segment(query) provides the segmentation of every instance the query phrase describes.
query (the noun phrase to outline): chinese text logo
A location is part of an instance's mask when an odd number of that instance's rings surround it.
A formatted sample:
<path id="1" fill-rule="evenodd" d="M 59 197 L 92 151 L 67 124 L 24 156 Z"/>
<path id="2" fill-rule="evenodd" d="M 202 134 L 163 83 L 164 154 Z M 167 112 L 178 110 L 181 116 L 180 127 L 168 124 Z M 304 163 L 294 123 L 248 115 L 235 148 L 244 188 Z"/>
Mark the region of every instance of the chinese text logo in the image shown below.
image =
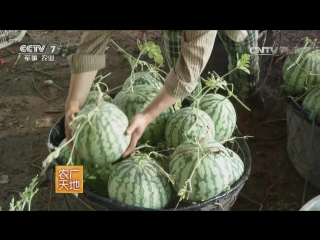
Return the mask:
<path id="1" fill-rule="evenodd" d="M 83 193 L 83 166 L 56 166 L 55 169 L 55 192 L 58 193 Z"/>

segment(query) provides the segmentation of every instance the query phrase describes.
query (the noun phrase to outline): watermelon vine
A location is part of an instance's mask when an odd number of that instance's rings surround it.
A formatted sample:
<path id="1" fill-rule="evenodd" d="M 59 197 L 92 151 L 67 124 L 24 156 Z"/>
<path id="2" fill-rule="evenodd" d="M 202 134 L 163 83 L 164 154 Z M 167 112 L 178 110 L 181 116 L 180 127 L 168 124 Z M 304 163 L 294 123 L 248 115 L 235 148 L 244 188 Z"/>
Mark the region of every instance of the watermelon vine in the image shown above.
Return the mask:
<path id="1" fill-rule="evenodd" d="M 319 72 L 319 66 L 318 62 L 320 57 L 320 50 L 318 46 L 316 41 L 312 41 L 307 37 L 299 41 L 297 45 L 304 40 L 305 42 L 304 46 L 299 49 L 296 45 L 294 54 L 290 55 L 286 60 L 283 66 L 282 72 L 285 85 L 285 90 L 292 94 L 294 100 L 298 102 L 298 101 L 302 101 L 305 96 L 309 94 L 312 90 L 320 85 L 320 74 L 314 72 Z"/>
<path id="2" fill-rule="evenodd" d="M 236 55 L 237 59 L 237 63 L 236 67 L 224 75 L 220 77 L 217 73 L 213 71 L 212 73 L 210 72 L 211 76 L 206 80 L 202 78 L 202 81 L 205 83 L 206 87 L 204 87 L 202 91 L 195 97 L 188 95 L 192 98 L 193 98 L 196 103 L 196 107 L 200 106 L 199 105 L 200 100 L 210 91 L 214 91 L 215 95 L 219 89 L 221 89 L 226 90 L 228 94 L 227 98 L 231 97 L 231 96 L 237 100 L 240 104 L 248 110 L 250 111 L 250 109 L 246 106 L 238 99 L 236 95 L 233 94 L 233 84 L 231 83 L 227 83 L 225 79 L 225 77 L 229 75 L 236 70 L 240 70 L 244 71 L 249 74 L 250 74 L 250 72 L 248 68 L 249 67 L 250 57 L 248 54 L 243 54 L 240 59 L 238 54 Z M 226 86 L 231 85 L 231 90 Z"/>
<path id="3" fill-rule="evenodd" d="M 225 98 L 233 97 L 243 106 L 247 109 L 251 110 L 243 104 L 233 93 L 233 84 L 227 83 L 225 79 L 225 77 L 233 72 L 233 71 L 238 70 L 242 70 L 250 74 L 250 72 L 247 67 L 249 66 L 250 56 L 247 54 L 243 54 L 240 59 L 238 53 L 237 55 L 237 66 L 226 74 L 221 77 L 215 72 L 211 73 L 211 77 L 206 80 L 202 79 L 205 83 L 206 85 L 200 93 L 195 97 L 191 96 L 193 95 L 189 95 L 189 96 L 194 99 L 193 109 L 197 111 L 194 114 L 196 118 L 196 119 L 194 123 L 186 134 L 187 137 L 193 128 L 198 124 L 199 108 L 199 103 L 204 96 L 210 91 L 213 90 L 215 95 L 219 89 L 227 90 L 228 94 L 229 95 Z M 231 85 L 232 87 L 231 91 L 228 89 L 227 85 Z"/>
<path id="4" fill-rule="evenodd" d="M 149 104 L 163 86 L 159 78 L 164 81 L 162 75 L 167 73 L 160 69 L 163 63 L 160 47 L 151 42 L 137 42 L 140 53 L 137 58 L 133 57 L 111 40 L 112 45 L 128 59 L 131 66 L 131 74 L 124 83 L 121 90 L 113 99 L 107 95 L 111 91 L 101 80 L 109 75 L 96 78 L 92 87 L 92 92 L 78 115 L 74 117 L 70 125 L 72 136 L 69 141 L 63 140 L 58 147 L 50 146 L 53 151 L 49 155 L 43 162 L 43 174 L 54 159 L 59 158 L 64 158 L 63 165 L 70 165 L 79 164 L 85 166 L 84 180 L 87 187 L 96 193 L 101 190 L 101 194 L 106 193 L 108 198 L 133 206 L 157 209 L 164 209 L 171 200 L 171 188 L 176 191 L 176 208 L 183 199 L 198 203 L 214 197 L 221 193 L 229 190 L 231 185 L 240 179 L 245 169 L 242 159 L 234 152 L 223 145 L 226 141 L 231 142 L 238 137 L 230 137 L 233 133 L 236 117 L 232 104 L 223 100 L 231 97 L 235 98 L 241 103 L 233 93 L 233 85 L 226 82 L 224 77 L 236 70 L 242 70 L 250 74 L 248 67 L 249 59 L 248 55 L 237 56 L 238 62 L 236 68 L 221 77 L 214 72 L 207 80 L 202 79 L 206 85 L 202 92 L 192 98 L 195 102 L 189 107 L 181 108 L 181 101 L 175 105 L 175 111 L 170 108 L 148 126 L 133 153 L 124 159 L 120 157 L 129 145 L 131 136 L 124 134 L 131 118 Z M 217 109 L 219 117 L 225 124 L 225 129 L 216 118 L 205 111 L 201 103 L 206 98 L 205 103 L 209 102 L 213 110 L 212 101 L 225 101 Z M 156 63 L 150 64 L 140 59 L 145 53 Z M 218 88 L 228 91 L 228 96 L 221 98 L 217 92 Z M 208 97 L 210 90 L 214 92 L 215 99 Z M 73 141 L 73 146 L 71 150 L 67 149 L 67 144 Z M 81 156 L 81 161 L 75 159 L 75 151 Z M 102 84 L 108 89 L 105 93 L 101 89 Z M 141 71 L 136 72 L 140 65 Z M 100 189 L 95 189 L 100 183 Z"/>
<path id="5" fill-rule="evenodd" d="M 250 57 L 246 54 L 243 54 L 240 59 L 237 54 L 237 66 L 232 70 L 226 74 L 221 77 L 215 72 L 211 75 L 211 78 L 204 80 L 206 87 L 195 97 L 189 96 L 194 99 L 194 103 L 192 106 L 192 111 L 188 112 L 196 117 L 193 123 L 189 129 L 185 134 L 186 141 L 182 141 L 181 145 L 177 146 L 174 154 L 182 154 L 182 155 L 186 154 L 183 150 L 181 150 L 182 146 L 186 144 L 190 144 L 190 147 L 197 151 L 196 161 L 193 169 L 190 169 L 191 171 L 190 175 L 188 176 L 183 185 L 179 190 L 177 189 L 179 199 L 176 208 L 177 208 L 180 202 L 185 199 L 188 200 L 193 191 L 191 182 L 197 169 L 201 164 L 202 161 L 211 154 L 222 154 L 224 158 L 229 152 L 220 144 L 224 143 L 227 141 L 232 141 L 236 138 L 225 140 L 220 143 L 213 141 L 210 144 L 212 137 L 205 133 L 198 133 L 198 136 L 189 138 L 191 132 L 195 126 L 199 124 L 199 113 L 203 111 L 199 109 L 199 103 L 204 96 L 211 90 L 213 90 L 215 95 L 217 91 L 220 88 L 228 92 L 228 97 L 233 97 L 242 104 L 245 108 L 249 110 L 233 93 L 233 86 L 231 83 L 232 89 L 230 90 L 228 89 L 228 85 L 224 78 L 231 73 L 236 70 L 242 70 L 250 74 L 248 69 Z M 213 146 L 204 148 L 203 142 L 207 140 L 206 145 L 209 139 L 209 145 L 206 146 Z M 208 131 L 212 132 L 214 130 L 210 129 L 202 128 L 203 131 Z M 224 190 L 227 191 L 231 187 L 226 184 Z M 172 178 L 176 181 L 176 176 L 172 174 Z M 197 198 L 194 195 L 193 200 Z M 189 157 L 185 155 L 185 159 Z M 174 165 L 172 162 L 170 164 Z"/>
<path id="6" fill-rule="evenodd" d="M 132 90 L 133 92 L 132 86 L 133 88 L 133 80 L 132 82 L 133 75 L 138 66 L 142 67 L 139 71 L 144 72 L 144 66 L 146 66 L 148 70 L 149 73 L 157 78 L 160 78 L 164 83 L 164 79 L 160 73 L 160 72 L 164 74 L 164 76 L 168 74 L 164 71 L 160 69 L 162 67 L 163 63 L 163 58 L 161 54 L 161 50 L 159 46 L 154 43 L 150 41 L 146 41 L 142 44 L 138 39 L 137 44 L 140 51 L 140 52 L 137 58 L 135 58 L 123 49 L 112 40 L 111 39 L 111 43 L 116 47 L 116 50 L 121 52 L 128 60 L 130 64 L 131 68 L 131 84 L 129 88 L 131 92 Z M 149 58 L 150 58 L 154 59 L 155 65 L 149 63 L 140 59 L 144 54 L 148 54 Z"/>
<path id="7" fill-rule="evenodd" d="M 41 173 L 41 176 L 43 176 L 50 165 L 53 161 L 54 160 L 58 158 L 61 150 L 62 149 L 67 146 L 70 142 L 74 143 L 72 147 L 70 156 L 66 165 L 73 165 L 73 157 L 75 153 L 75 145 L 77 141 L 80 132 L 82 131 L 86 124 L 90 124 L 89 125 L 94 127 L 92 124 L 91 119 L 94 115 L 99 113 L 99 106 L 101 102 L 103 102 L 104 93 L 102 92 L 100 87 L 101 81 L 109 75 L 109 74 L 105 76 L 98 76 L 95 80 L 99 79 L 99 81 L 98 82 L 94 84 L 96 90 L 97 89 L 98 94 L 96 102 L 89 104 L 91 108 L 93 105 L 93 109 L 86 114 L 80 115 L 82 114 L 78 114 L 75 118 L 75 116 L 73 116 L 73 120 L 71 121 L 69 127 L 73 126 L 73 132 L 72 136 L 69 141 L 67 141 L 63 144 L 60 146 L 56 147 L 51 144 L 48 146 L 52 151 L 43 162 L 43 169 Z"/>

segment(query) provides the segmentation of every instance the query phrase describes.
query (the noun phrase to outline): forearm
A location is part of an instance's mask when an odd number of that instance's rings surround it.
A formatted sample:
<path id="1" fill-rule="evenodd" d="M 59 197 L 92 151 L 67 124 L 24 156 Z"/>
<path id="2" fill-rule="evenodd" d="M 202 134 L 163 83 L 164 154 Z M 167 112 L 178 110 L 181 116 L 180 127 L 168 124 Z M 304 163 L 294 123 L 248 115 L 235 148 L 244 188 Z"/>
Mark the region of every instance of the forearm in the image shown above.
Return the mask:
<path id="1" fill-rule="evenodd" d="M 81 109 L 84 103 L 92 85 L 94 80 L 97 73 L 97 71 L 89 71 L 91 72 L 86 72 L 74 74 L 71 75 L 71 79 L 69 89 L 68 97 L 66 103 L 66 109 L 74 107 L 77 107 Z"/>
<path id="2" fill-rule="evenodd" d="M 182 98 L 193 91 L 201 74 L 207 63 L 211 54 L 216 36 L 217 30 L 183 30 L 180 56 L 175 66 L 169 73 L 167 77 L 165 82 L 165 86 L 167 93 L 173 97 L 178 98 Z"/>
<path id="3" fill-rule="evenodd" d="M 68 97 L 65 105 L 66 110 L 75 107 L 81 109 L 84 103 L 92 85 L 96 75 L 99 69 L 105 67 L 105 54 L 106 47 L 110 39 L 111 35 L 113 31 L 109 30 L 94 30 L 90 31 L 84 31 L 81 42 L 79 45 L 76 53 L 69 56 L 68 59 L 70 64 L 71 72 L 71 77 Z"/>
<path id="4" fill-rule="evenodd" d="M 71 73 L 73 74 L 93 71 L 101 69 L 105 67 L 105 52 L 108 44 L 110 40 L 111 36 L 114 31 L 112 30 L 91 30 L 89 31 L 84 31 L 83 36 L 82 34 L 82 39 L 79 45 L 76 53 L 68 56 L 68 60 L 70 64 Z"/>
<path id="5" fill-rule="evenodd" d="M 164 88 L 161 91 L 151 103 L 148 107 L 146 107 L 142 113 L 151 121 L 154 119 L 165 110 L 174 104 L 187 94 L 192 92 L 200 75 L 207 63 L 211 53 L 216 35 L 216 30 L 206 31 L 187 31 L 184 33 L 180 57 L 175 67 L 171 70 L 166 79 Z"/>
<path id="6" fill-rule="evenodd" d="M 147 116 L 150 122 L 152 121 L 159 115 L 168 108 L 174 104 L 178 101 L 178 98 L 175 98 L 169 95 L 165 88 L 162 88 L 162 89 L 160 92 L 150 104 L 146 107 L 142 113 L 143 114 Z"/>

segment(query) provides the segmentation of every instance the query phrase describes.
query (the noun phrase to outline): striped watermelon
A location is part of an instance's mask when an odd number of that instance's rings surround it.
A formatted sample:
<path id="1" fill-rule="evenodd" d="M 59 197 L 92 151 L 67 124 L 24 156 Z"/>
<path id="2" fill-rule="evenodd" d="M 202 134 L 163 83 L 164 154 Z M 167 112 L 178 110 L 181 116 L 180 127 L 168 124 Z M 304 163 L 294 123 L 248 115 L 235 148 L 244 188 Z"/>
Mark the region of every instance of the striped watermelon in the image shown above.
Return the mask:
<path id="1" fill-rule="evenodd" d="M 239 155 L 232 150 L 228 148 L 226 148 L 228 152 L 229 159 L 232 167 L 229 172 L 230 174 L 229 185 L 231 185 L 238 181 L 240 179 L 244 172 L 244 164 L 242 160 Z"/>
<path id="2" fill-rule="evenodd" d="M 306 48 L 303 53 L 298 65 L 294 66 L 288 70 L 288 67 L 295 63 L 303 49 L 304 48 L 296 49 L 295 54 L 289 55 L 285 62 L 283 66 L 282 72 L 285 85 L 285 89 L 293 95 L 302 94 L 306 91 L 306 86 L 314 85 L 320 83 L 320 75 L 315 75 L 311 76 L 310 73 L 315 74 L 320 74 L 320 50 L 316 49 Z"/>
<path id="3" fill-rule="evenodd" d="M 126 115 L 130 121 L 135 115 L 143 111 L 152 101 L 156 96 L 158 94 L 158 90 L 154 87 L 147 85 L 137 85 L 133 87 L 133 91 L 122 91 L 117 94 L 112 102 L 121 109 Z M 154 121 L 149 124 L 141 138 L 140 137 L 139 143 L 143 144 L 149 141 L 148 144 L 153 145 L 157 145 L 164 137 L 165 126 L 167 119 L 174 113 L 173 107 L 170 108 L 161 113 Z"/>
<path id="4" fill-rule="evenodd" d="M 108 194 L 108 184 L 109 178 L 113 169 L 115 165 L 110 163 L 106 164 L 102 167 L 101 166 L 97 164 L 95 165 L 91 163 L 89 163 L 84 165 L 84 186 L 89 187 L 90 191 L 96 194 L 103 196 L 107 196 Z"/>
<path id="5" fill-rule="evenodd" d="M 320 118 L 320 87 L 318 87 L 308 93 L 304 99 L 302 103 L 302 108 L 307 111 L 311 113 L 312 112 L 314 112 L 316 118 Z"/>
<path id="6" fill-rule="evenodd" d="M 222 95 L 218 94 L 207 94 L 202 97 L 199 104 L 199 108 L 205 112 L 210 116 L 213 121 L 215 125 L 215 138 L 217 141 L 221 141 L 229 139 L 231 137 L 236 125 L 237 117 L 235 109 L 233 105 L 229 99 Z M 191 107 L 195 105 L 194 102 Z"/>
<path id="7" fill-rule="evenodd" d="M 161 82 L 152 76 L 150 73 L 146 72 L 137 72 L 130 76 L 125 80 L 125 81 L 123 85 L 122 90 L 125 90 L 129 88 L 131 83 L 131 77 L 132 79 L 134 87 L 136 85 L 147 85 L 155 87 L 159 92 L 161 90 L 163 86 L 162 82 Z"/>
<path id="8" fill-rule="evenodd" d="M 113 170 L 109 179 L 108 189 L 109 197 L 114 200 L 133 206 L 152 209 L 162 209 L 167 206 L 171 198 L 172 190 L 171 185 L 167 178 L 159 170 L 158 166 L 154 165 L 155 161 L 146 154 L 140 154 L 138 155 L 132 155 L 129 157 L 116 164 L 114 170 Z"/>
<path id="9" fill-rule="evenodd" d="M 131 135 L 126 135 L 125 132 L 129 124 L 127 116 L 115 105 L 106 101 L 102 101 L 98 105 L 90 104 L 83 107 L 74 121 L 71 126 L 72 133 L 73 137 L 77 132 L 79 132 L 77 139 L 74 139 L 74 146 L 82 157 L 91 161 L 95 164 L 103 165 L 107 163 L 113 163 L 120 159 L 122 154 L 125 152 L 129 145 L 131 139 Z M 84 127 L 78 131 L 77 129 L 79 125 L 82 121 L 86 121 Z"/>
<path id="10" fill-rule="evenodd" d="M 221 144 L 212 138 L 208 138 L 199 144 L 196 144 L 190 140 L 183 142 L 174 152 L 171 157 L 171 160 L 169 166 L 169 173 L 174 179 L 174 184 L 173 188 L 178 192 L 183 189 L 187 180 L 191 177 L 191 173 L 195 171 L 191 179 L 191 185 L 192 191 L 189 195 L 188 200 L 196 202 L 204 201 L 214 197 L 228 189 L 229 185 L 231 171 L 232 169 L 230 161 L 228 161 L 228 156 L 227 149 Z M 202 160 L 198 163 L 198 157 Z M 186 189 L 190 191 L 190 188 Z"/>
<path id="11" fill-rule="evenodd" d="M 72 159 L 72 165 L 78 165 L 83 166 L 84 174 L 84 186 L 89 187 L 92 192 L 101 195 L 106 195 L 107 193 L 108 180 L 114 165 L 109 163 L 100 166 L 96 164 L 91 163 L 91 161 L 85 161 L 77 156 L 78 155 L 73 154 Z M 69 157 L 71 153 L 70 149 L 66 146 L 60 150 L 59 156 L 56 160 L 59 165 L 65 165 L 68 163 Z M 65 144 L 66 140 L 65 138 L 60 144 L 59 147 Z"/>
<path id="12" fill-rule="evenodd" d="M 66 165 L 68 162 L 71 152 L 67 145 L 66 147 L 61 148 L 59 154 L 58 158 L 54 161 L 56 161 L 58 165 Z M 79 157 L 77 155 L 73 154 L 72 159 L 71 165 L 83 165 L 83 160 Z M 65 144 L 66 143 L 66 139 L 65 139 L 59 144 L 59 148 Z"/>
<path id="13" fill-rule="evenodd" d="M 99 97 L 99 92 L 97 91 L 90 91 L 88 94 L 87 98 L 83 106 L 93 103 L 96 104 Z M 112 100 L 112 98 L 107 94 L 103 92 L 103 98 L 102 96 L 103 101 L 111 102 Z"/>
<path id="14" fill-rule="evenodd" d="M 178 146 L 185 141 L 189 139 L 208 138 L 215 138 L 215 126 L 209 115 L 203 111 L 197 108 L 187 107 L 188 108 L 183 108 L 177 111 L 169 117 L 165 127 L 165 137 L 169 147 L 173 147 L 174 148 Z M 191 128 L 197 119 L 197 123 L 191 130 Z"/>

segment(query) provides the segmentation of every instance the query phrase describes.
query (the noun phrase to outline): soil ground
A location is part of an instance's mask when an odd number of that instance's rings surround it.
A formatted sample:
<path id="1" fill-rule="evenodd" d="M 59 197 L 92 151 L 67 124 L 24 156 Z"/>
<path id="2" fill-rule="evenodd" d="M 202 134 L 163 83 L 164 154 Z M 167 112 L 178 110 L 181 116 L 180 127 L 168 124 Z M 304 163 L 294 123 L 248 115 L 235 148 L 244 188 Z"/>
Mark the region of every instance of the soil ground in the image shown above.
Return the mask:
<path id="1" fill-rule="evenodd" d="M 40 30 L 28 32 L 21 42 L 0 50 L 0 57 L 4 62 L 0 67 L 0 175 L 8 175 L 9 183 L 0 184 L 0 206 L 6 211 L 13 196 L 17 199 L 19 194 L 40 171 L 40 167 L 42 162 L 49 153 L 46 145 L 49 132 L 54 123 L 63 115 L 64 104 L 67 96 L 70 77 L 70 71 L 66 57 L 57 56 L 54 62 L 28 62 L 21 58 L 13 68 L 18 55 L 20 44 L 25 43 L 37 43 L 46 44 L 55 43 L 62 44 L 70 53 L 76 49 L 76 45 L 80 42 L 82 31 L 68 30 Z M 231 210 L 235 211 L 252 210 L 300 210 L 305 180 L 295 170 L 288 156 L 286 148 L 286 101 L 278 89 L 283 83 L 281 73 L 283 62 L 273 63 L 269 74 L 261 72 L 261 80 L 263 84 L 261 90 L 267 105 L 268 117 L 262 121 L 256 121 L 251 118 L 249 112 L 237 106 L 238 125 L 245 134 L 254 137 L 248 140 L 253 162 L 251 174 L 234 205 Z M 107 78 L 107 83 L 110 89 L 122 84 L 130 73 L 130 67 L 126 59 L 110 47 L 107 51 L 106 68 L 100 71 L 101 74 L 113 73 Z M 67 210 L 62 195 L 54 193 L 49 175 L 47 179 L 41 184 L 32 204 L 32 210 Z M 113 40 L 125 50 L 135 56 L 137 55 L 136 39 L 140 37 L 140 31 L 118 31 L 113 36 Z M 224 48 L 217 37 L 214 49 L 214 56 L 205 71 L 214 70 L 220 73 L 226 73 L 228 62 Z M 320 37 L 320 31 L 316 30 L 286 31 L 282 30 L 282 46 L 293 46 L 302 38 L 307 36 L 312 39 Z M 163 47 L 163 43 L 160 31 L 151 29 L 148 33 L 148 39 Z M 320 194 L 320 191 L 308 185 L 306 189 L 306 201 Z M 44 80 L 52 80 L 60 88 L 44 85 Z M 58 113 L 48 113 L 47 110 L 58 110 Z M 33 67 L 32 75 L 28 74 Z M 270 124 L 262 124 L 268 120 Z"/>

